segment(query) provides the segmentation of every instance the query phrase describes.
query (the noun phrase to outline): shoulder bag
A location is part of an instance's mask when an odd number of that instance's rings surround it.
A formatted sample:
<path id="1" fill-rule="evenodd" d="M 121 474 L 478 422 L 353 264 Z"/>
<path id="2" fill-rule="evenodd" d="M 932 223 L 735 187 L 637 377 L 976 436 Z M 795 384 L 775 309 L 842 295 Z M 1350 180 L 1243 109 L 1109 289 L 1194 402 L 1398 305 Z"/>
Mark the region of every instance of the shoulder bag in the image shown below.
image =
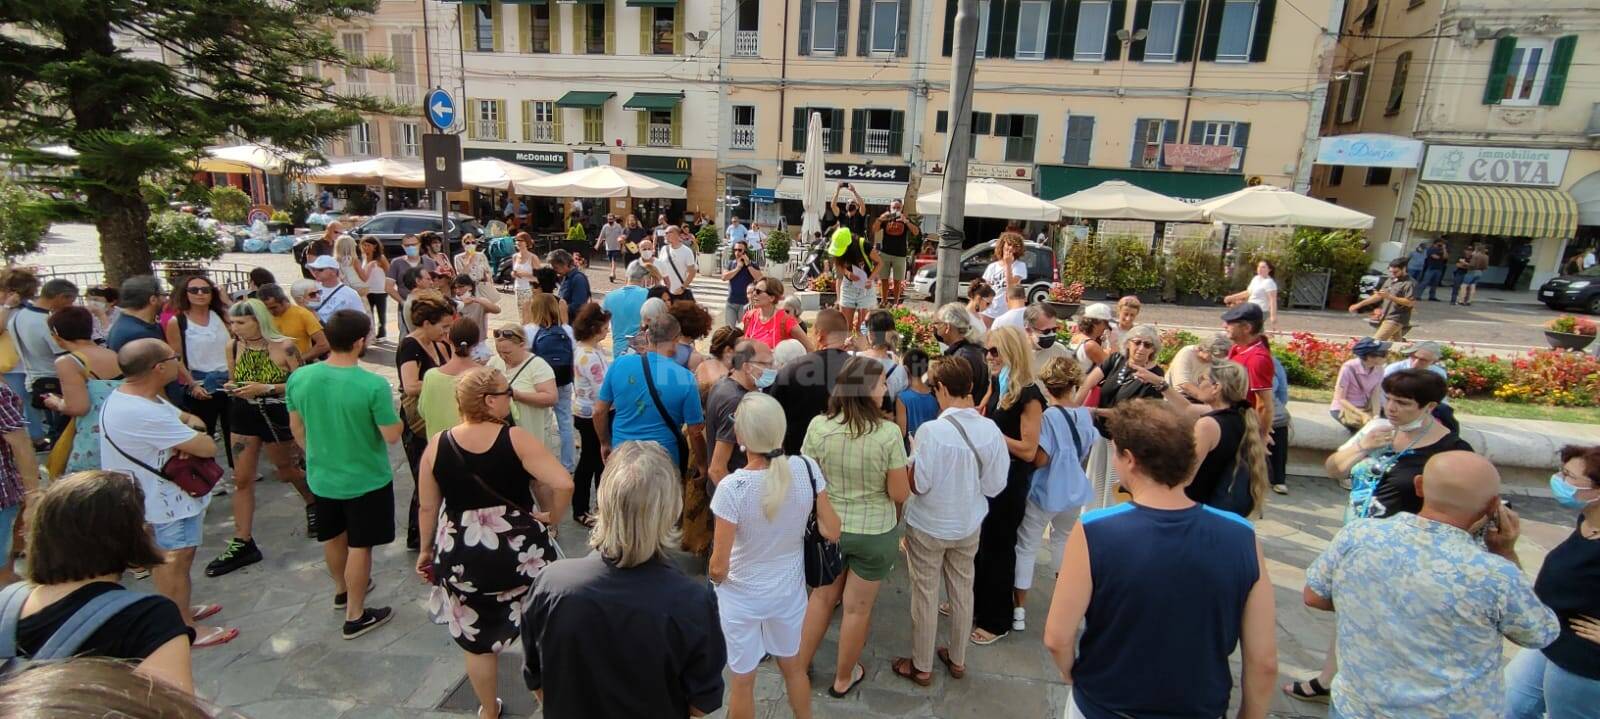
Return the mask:
<path id="1" fill-rule="evenodd" d="M 654 383 L 651 358 L 654 352 L 645 351 L 640 354 L 641 366 L 647 389 L 653 404 L 665 425 L 673 435 L 677 450 L 678 468 L 683 494 L 683 503 L 680 517 L 681 547 L 684 551 L 698 555 L 705 555 L 710 549 L 714 534 L 714 518 L 709 507 L 710 497 L 703 480 L 690 477 L 688 470 L 688 444 L 679 424 L 667 410 Z"/>
<path id="2" fill-rule="evenodd" d="M 807 521 L 803 546 L 803 559 L 806 583 L 811 589 L 831 585 L 844 571 L 842 553 L 837 543 L 827 539 L 822 535 L 818 524 L 816 499 L 817 489 L 812 460 L 802 457 L 802 461 L 806 468 L 813 501 L 813 506 Z"/>
<path id="3" fill-rule="evenodd" d="M 139 467 L 177 486 L 193 499 L 208 496 L 223 475 L 223 468 L 212 458 L 203 458 L 174 453 L 165 463 L 161 469 L 157 469 L 127 453 L 110 437 L 109 426 L 103 417 L 107 403 L 102 404 L 100 424 L 103 438 L 122 456 Z"/>

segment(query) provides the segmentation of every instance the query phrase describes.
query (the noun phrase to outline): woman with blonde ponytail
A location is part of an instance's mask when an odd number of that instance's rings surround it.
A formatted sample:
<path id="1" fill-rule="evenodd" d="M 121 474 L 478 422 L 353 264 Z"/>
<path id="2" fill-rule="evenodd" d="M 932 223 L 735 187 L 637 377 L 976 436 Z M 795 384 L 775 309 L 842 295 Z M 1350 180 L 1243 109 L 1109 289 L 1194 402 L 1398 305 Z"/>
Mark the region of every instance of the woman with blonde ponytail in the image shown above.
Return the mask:
<path id="1" fill-rule="evenodd" d="M 811 718 L 809 678 L 806 664 L 798 656 L 807 603 L 802 555 L 806 523 L 814 505 L 822 534 L 837 537 L 841 521 L 827 500 L 821 468 L 806 457 L 785 455 L 782 446 L 787 424 L 781 404 L 768 395 L 752 391 L 737 406 L 734 422 L 735 437 L 746 453 L 746 465 L 721 479 L 710 505 L 717 521 L 709 574 L 716 587 L 721 625 L 727 646 L 728 664 L 732 677 L 727 717 L 745 719 L 754 716 L 754 671 L 764 655 L 776 656 L 795 718 Z"/>
<path id="2" fill-rule="evenodd" d="M 1197 455 L 1202 457 L 1194 478 L 1185 489 L 1187 496 L 1195 501 L 1245 517 L 1259 514 L 1263 511 L 1268 481 L 1265 440 L 1255 414 L 1248 405 L 1249 383 L 1246 369 L 1233 361 L 1213 363 L 1208 372 L 1195 379 L 1197 398 L 1212 409 L 1196 421 L 1194 428 Z"/>

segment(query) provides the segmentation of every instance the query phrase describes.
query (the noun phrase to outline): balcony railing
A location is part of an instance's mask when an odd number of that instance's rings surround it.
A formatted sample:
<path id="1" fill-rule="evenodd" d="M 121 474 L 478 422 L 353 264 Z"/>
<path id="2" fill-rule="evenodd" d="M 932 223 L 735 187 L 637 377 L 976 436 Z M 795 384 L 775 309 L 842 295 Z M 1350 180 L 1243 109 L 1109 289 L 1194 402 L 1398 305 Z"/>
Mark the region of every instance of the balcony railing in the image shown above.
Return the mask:
<path id="1" fill-rule="evenodd" d="M 548 121 L 532 121 L 524 125 L 524 133 L 525 141 L 534 142 L 556 142 L 554 126 L 552 122 Z"/>
<path id="2" fill-rule="evenodd" d="M 734 125 L 732 133 L 732 145 L 733 149 L 754 149 L 755 145 L 756 130 L 754 126 L 748 126 Z"/>
<path id="3" fill-rule="evenodd" d="M 413 106 L 419 104 L 418 93 L 418 86 L 411 84 L 396 84 L 392 86 L 391 96 L 394 102 L 404 105 Z"/>
<path id="4" fill-rule="evenodd" d="M 399 155 L 403 158 L 415 158 L 420 156 L 420 149 L 419 145 L 413 144 L 405 144 L 403 143 L 399 145 Z"/>
<path id="5" fill-rule="evenodd" d="M 759 34 L 755 31 L 738 30 L 735 35 L 734 55 L 740 57 L 756 57 L 759 53 Z"/>
<path id="6" fill-rule="evenodd" d="M 889 154 L 892 144 L 894 132 L 890 130 L 868 128 L 865 132 L 865 140 L 864 153 L 869 154 Z"/>
<path id="7" fill-rule="evenodd" d="M 476 128 L 476 139 L 485 140 L 500 140 L 504 138 L 504 124 L 495 120 L 478 120 Z"/>
<path id="8" fill-rule="evenodd" d="M 348 80 L 340 84 L 339 90 L 343 95 L 352 96 L 369 95 L 371 88 L 369 84 L 363 81 L 350 81 Z"/>
<path id="9" fill-rule="evenodd" d="M 352 140 L 349 144 L 352 156 L 371 156 L 373 153 L 373 143 L 369 141 Z"/>
<path id="10" fill-rule="evenodd" d="M 649 125 L 647 135 L 647 145 L 653 147 L 668 147 L 672 146 L 672 128 L 671 124 L 653 123 Z"/>

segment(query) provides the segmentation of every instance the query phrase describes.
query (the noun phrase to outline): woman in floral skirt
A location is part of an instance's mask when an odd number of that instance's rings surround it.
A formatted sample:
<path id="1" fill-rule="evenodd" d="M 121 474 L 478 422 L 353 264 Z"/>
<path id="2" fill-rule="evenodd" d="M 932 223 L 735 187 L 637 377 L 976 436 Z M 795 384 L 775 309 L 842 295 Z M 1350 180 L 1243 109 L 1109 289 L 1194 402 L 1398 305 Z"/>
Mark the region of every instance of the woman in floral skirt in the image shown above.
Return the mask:
<path id="1" fill-rule="evenodd" d="M 515 642 L 531 586 L 542 568 L 557 556 L 545 525 L 564 515 L 573 489 L 570 475 L 537 438 L 508 422 L 512 402 L 508 380 L 497 369 L 481 368 L 466 373 L 457 384 L 456 393 L 461 423 L 434 436 L 420 461 L 420 549 L 415 571 L 434 587 L 427 606 L 436 623 L 447 624 L 452 637 L 464 652 L 468 677 L 480 703 L 480 719 L 500 717 L 496 686 L 497 654 Z"/>

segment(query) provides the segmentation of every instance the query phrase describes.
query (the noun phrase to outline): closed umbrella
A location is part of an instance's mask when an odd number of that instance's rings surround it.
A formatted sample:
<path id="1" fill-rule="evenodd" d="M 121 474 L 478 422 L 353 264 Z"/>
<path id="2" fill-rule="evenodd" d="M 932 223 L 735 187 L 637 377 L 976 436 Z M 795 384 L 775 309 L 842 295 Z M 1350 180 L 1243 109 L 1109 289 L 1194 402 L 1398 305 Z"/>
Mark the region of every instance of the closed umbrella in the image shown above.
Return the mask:
<path id="1" fill-rule="evenodd" d="M 990 179 L 967 180 L 965 200 L 965 215 L 971 217 L 1053 222 L 1059 220 L 1062 210 L 1055 205 Z M 942 190 L 921 194 L 916 199 L 917 212 L 932 215 L 940 214 L 942 209 Z"/>
<path id="2" fill-rule="evenodd" d="M 806 151 L 804 157 L 804 170 L 802 178 L 802 199 L 803 213 L 801 242 L 808 243 L 822 229 L 821 220 L 822 209 L 826 200 L 826 169 L 821 116 L 819 112 L 812 112 L 808 121 Z"/>
<path id="3" fill-rule="evenodd" d="M 1199 207 L 1120 180 L 1112 180 L 1051 201 L 1072 217 L 1086 218 L 1147 220 L 1151 221 L 1197 221 L 1202 219 L 1203 212 Z"/>
<path id="4" fill-rule="evenodd" d="M 1277 187 L 1259 185 L 1207 200 L 1199 206 L 1212 221 L 1244 225 L 1280 226 L 1285 225 L 1322 227 L 1341 229 L 1370 229 L 1374 223 L 1374 217 L 1363 213 Z"/>

